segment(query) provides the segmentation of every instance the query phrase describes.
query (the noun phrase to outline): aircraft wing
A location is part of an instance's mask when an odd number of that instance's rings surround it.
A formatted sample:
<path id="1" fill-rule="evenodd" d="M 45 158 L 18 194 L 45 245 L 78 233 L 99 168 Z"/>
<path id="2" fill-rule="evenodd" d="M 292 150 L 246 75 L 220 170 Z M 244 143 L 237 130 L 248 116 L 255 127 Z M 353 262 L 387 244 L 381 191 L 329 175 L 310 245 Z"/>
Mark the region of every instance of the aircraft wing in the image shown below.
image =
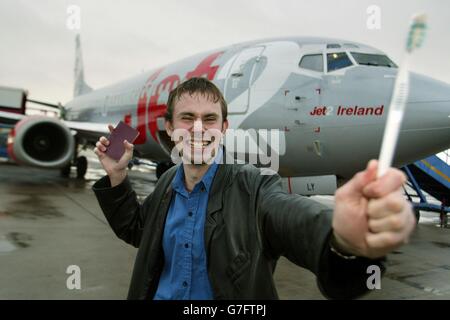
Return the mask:
<path id="1" fill-rule="evenodd" d="M 79 136 L 87 139 L 88 140 L 93 142 L 99 139 L 103 135 L 108 135 L 109 133 L 108 124 L 106 123 L 81 122 L 75 121 L 62 121 L 65 125 L 72 130 L 76 131 Z"/>
<path id="2" fill-rule="evenodd" d="M 81 137 L 85 138 L 91 141 L 97 140 L 100 136 L 109 134 L 108 125 L 107 123 L 80 122 L 78 121 L 68 121 L 60 120 L 62 124 L 66 125 L 69 129 L 73 131 Z M 32 116 L 8 112 L 0 111 L 0 124 L 10 125 L 12 126 L 21 120 L 27 117 L 31 117 Z"/>
<path id="3" fill-rule="evenodd" d="M 9 112 L 0 111 L 0 124 L 13 125 L 15 124 L 26 116 L 26 115 Z"/>

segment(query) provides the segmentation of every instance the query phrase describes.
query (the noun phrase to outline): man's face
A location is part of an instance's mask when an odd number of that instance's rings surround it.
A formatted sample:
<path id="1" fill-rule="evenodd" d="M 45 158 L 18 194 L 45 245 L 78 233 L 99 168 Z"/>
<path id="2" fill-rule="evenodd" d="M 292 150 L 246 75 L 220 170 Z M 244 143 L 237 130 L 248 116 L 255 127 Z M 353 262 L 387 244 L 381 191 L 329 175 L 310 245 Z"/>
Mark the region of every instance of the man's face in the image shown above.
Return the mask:
<path id="1" fill-rule="evenodd" d="M 209 164 L 216 154 L 223 134 L 228 127 L 228 121 L 223 121 L 220 102 L 215 103 L 206 96 L 195 92 L 192 96 L 185 92 L 176 103 L 175 101 L 172 123 L 168 121 L 165 122 L 166 131 L 175 143 L 177 150 L 182 156 L 183 163 L 196 164 Z"/>

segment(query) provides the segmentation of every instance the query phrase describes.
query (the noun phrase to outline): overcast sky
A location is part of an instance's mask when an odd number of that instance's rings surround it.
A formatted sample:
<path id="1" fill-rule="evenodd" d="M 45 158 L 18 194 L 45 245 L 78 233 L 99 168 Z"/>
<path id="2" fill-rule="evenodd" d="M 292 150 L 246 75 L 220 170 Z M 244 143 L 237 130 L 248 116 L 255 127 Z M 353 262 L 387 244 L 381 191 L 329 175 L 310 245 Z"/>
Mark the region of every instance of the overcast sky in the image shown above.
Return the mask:
<path id="1" fill-rule="evenodd" d="M 368 44 L 386 52 L 394 61 L 399 62 L 402 55 L 410 17 L 413 13 L 424 12 L 428 14 L 428 32 L 424 47 L 413 56 L 413 70 L 450 83 L 450 0 L 389 0 L 385 1 L 349 0 L 195 0 L 96 1 L 56 0 L 39 1 L 33 0 L 0 0 L 0 86 L 20 87 L 29 90 L 29 97 L 52 102 L 67 102 L 72 98 L 73 86 L 74 46 L 75 31 L 69 29 L 66 25 L 68 17 L 67 8 L 71 5 L 77 5 L 81 10 L 81 25 L 80 29 L 86 80 L 91 87 L 98 88 L 182 58 L 195 53 L 243 41 L 269 37 L 286 36 L 309 36 L 334 37 Z M 370 5 L 377 5 L 381 11 L 381 29 L 367 29 L 369 15 L 366 11 Z"/>

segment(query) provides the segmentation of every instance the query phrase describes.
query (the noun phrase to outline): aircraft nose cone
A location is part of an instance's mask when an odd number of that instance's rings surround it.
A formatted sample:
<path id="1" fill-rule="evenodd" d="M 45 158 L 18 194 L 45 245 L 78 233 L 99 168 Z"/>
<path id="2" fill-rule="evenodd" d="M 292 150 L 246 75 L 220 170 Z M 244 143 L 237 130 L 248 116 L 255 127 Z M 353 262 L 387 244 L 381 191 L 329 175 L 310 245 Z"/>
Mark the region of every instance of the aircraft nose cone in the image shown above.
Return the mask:
<path id="1" fill-rule="evenodd" d="M 416 74 L 411 74 L 410 79 L 410 87 L 407 108 L 405 116 L 405 124 L 404 129 L 445 129 L 450 127 L 450 84 L 445 83 L 431 78 Z"/>
<path id="2" fill-rule="evenodd" d="M 416 74 L 411 74 L 408 100 L 403 121 L 399 142 L 399 154 L 412 156 L 415 151 L 417 160 L 450 148 L 450 85 L 440 81 L 424 76 Z M 405 160 L 409 157 L 405 156 Z"/>

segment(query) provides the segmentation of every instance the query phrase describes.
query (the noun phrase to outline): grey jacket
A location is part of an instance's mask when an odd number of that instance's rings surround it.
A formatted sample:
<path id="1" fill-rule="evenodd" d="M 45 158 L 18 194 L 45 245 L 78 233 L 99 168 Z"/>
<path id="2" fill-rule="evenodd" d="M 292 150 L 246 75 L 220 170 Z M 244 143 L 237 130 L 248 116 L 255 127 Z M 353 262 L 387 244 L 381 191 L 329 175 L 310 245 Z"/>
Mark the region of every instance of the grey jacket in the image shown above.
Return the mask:
<path id="1" fill-rule="evenodd" d="M 352 260 L 343 259 L 330 250 L 332 210 L 308 198 L 297 195 L 288 194 L 283 191 L 279 175 L 261 175 L 260 170 L 251 165 L 220 164 L 213 181 L 208 203 L 204 237 L 208 272 L 215 299 L 278 299 L 278 294 L 272 277 L 278 258 L 283 255 L 294 263 L 311 271 L 316 275 L 319 288 L 327 298 L 353 298 L 366 292 L 367 266 L 376 264 L 384 271 L 383 261 L 360 258 Z M 168 170 L 158 181 L 152 194 L 147 197 L 142 205 L 138 201 L 128 179 L 119 185 L 111 188 L 109 178 L 105 176 L 94 184 L 93 189 L 101 207 L 112 229 L 119 238 L 138 248 L 135 264 L 128 296 L 129 299 L 152 299 L 156 291 L 164 263 L 162 244 L 162 239 L 166 216 L 171 202 L 172 194 L 171 183 L 178 165 Z"/>

